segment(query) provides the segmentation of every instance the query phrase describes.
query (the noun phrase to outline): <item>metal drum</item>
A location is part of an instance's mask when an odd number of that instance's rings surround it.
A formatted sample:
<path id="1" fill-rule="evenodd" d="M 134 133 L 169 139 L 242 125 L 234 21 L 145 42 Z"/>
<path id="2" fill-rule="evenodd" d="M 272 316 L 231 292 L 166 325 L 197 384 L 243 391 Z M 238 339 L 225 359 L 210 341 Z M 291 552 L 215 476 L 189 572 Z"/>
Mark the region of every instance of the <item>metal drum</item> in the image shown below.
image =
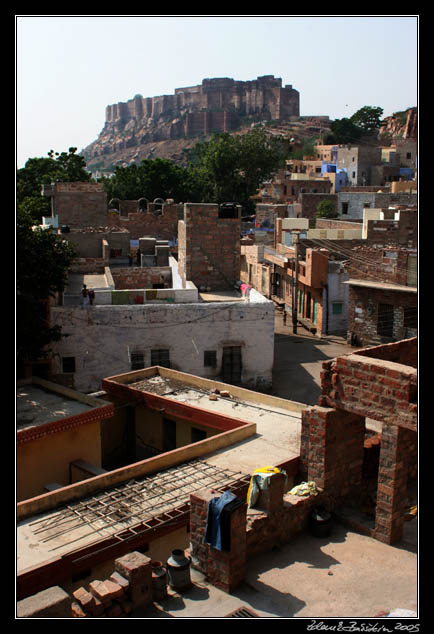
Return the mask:
<path id="1" fill-rule="evenodd" d="M 164 600 L 167 596 L 167 570 L 160 561 L 151 561 L 152 579 L 153 600 L 158 601 Z"/>
<path id="2" fill-rule="evenodd" d="M 188 588 L 191 584 L 190 572 L 191 558 L 186 556 L 183 550 L 179 549 L 172 550 L 171 556 L 168 559 L 166 564 L 168 575 L 169 585 L 176 590 L 180 590 Z"/>

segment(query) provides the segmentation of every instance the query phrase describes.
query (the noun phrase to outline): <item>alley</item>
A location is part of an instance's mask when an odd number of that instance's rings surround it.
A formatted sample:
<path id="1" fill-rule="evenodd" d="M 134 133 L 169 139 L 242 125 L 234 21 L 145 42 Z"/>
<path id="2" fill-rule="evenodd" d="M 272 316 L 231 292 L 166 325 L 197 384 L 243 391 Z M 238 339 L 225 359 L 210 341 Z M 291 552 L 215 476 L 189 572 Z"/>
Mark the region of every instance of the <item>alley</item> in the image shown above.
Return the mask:
<path id="1" fill-rule="evenodd" d="M 322 368 L 322 362 L 340 355 L 354 353 L 357 349 L 347 344 L 345 338 L 336 336 L 320 337 L 313 335 L 303 328 L 299 326 L 295 335 L 292 324 L 288 319 L 286 326 L 283 322 L 282 313 L 275 311 L 275 353 L 273 373 L 273 395 L 309 405 L 316 405 L 321 392 L 320 383 L 320 375 Z"/>

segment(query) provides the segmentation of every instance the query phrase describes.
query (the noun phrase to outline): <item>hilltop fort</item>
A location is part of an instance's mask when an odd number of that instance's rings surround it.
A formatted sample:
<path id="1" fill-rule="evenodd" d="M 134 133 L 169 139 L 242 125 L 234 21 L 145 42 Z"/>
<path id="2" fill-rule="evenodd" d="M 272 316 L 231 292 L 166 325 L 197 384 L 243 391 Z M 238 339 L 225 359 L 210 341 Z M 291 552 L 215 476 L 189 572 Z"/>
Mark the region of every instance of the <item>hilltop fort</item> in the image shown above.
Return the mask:
<path id="1" fill-rule="evenodd" d="M 187 139 L 219 132 L 229 132 L 234 131 L 253 122 L 299 117 L 299 92 L 290 85 L 282 86 L 282 80 L 271 75 L 266 75 L 251 81 L 236 81 L 230 78 L 204 79 L 200 85 L 175 89 L 174 94 L 150 97 L 144 97 L 138 94 L 126 102 L 121 102 L 106 106 L 105 125 L 97 140 L 86 148 L 83 152 L 87 160 L 94 161 L 100 157 L 117 154 L 129 148 L 139 148 L 145 144 L 181 139 Z"/>

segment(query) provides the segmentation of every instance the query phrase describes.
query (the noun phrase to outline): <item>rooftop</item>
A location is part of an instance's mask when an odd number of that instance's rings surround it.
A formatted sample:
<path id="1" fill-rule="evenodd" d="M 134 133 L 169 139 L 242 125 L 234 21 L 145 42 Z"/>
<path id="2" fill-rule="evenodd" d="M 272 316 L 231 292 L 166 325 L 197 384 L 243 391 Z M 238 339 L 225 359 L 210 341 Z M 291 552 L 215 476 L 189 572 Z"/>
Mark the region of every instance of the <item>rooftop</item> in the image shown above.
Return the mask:
<path id="1" fill-rule="evenodd" d="M 18 572 L 95 543 L 126 535 L 129 531 L 148 530 L 154 525 L 173 521 L 187 511 L 190 493 L 204 487 L 223 488 L 249 482 L 251 471 L 264 466 L 281 464 L 299 455 L 301 412 L 305 405 L 159 367 L 154 367 L 109 378 L 103 381 L 103 388 L 109 392 L 110 385 L 141 392 L 147 399 L 153 396 L 163 401 L 168 414 L 171 406 L 181 406 L 200 418 L 217 414 L 222 421 L 240 421 L 239 429 L 220 432 L 210 438 L 83 481 L 19 504 L 17 532 Z M 208 398 L 214 389 L 220 390 L 214 401 Z M 226 436 L 231 444 L 226 447 L 221 439 Z"/>
<path id="2" fill-rule="evenodd" d="M 98 413 L 105 417 L 108 403 L 90 396 L 37 377 L 33 377 L 28 380 L 23 380 L 18 383 L 16 389 L 16 419 L 18 434 L 18 441 L 24 438 L 30 438 L 29 434 L 42 433 L 44 426 L 52 424 L 49 429 L 53 429 L 66 421 L 86 422 L 86 413 Z M 38 432 L 34 428 L 39 428 Z M 109 408 L 111 413 L 111 404 Z"/>

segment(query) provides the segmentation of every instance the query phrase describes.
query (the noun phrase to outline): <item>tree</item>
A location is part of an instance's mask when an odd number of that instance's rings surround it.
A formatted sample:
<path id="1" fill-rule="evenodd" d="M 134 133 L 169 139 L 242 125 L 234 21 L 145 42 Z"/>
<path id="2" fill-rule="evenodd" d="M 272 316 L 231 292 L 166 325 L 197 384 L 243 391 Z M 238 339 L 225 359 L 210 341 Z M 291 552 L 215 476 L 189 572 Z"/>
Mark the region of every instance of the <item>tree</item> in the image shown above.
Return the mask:
<path id="1" fill-rule="evenodd" d="M 315 216 L 317 218 L 334 218 L 338 217 L 338 213 L 335 206 L 331 200 L 322 200 L 317 206 Z"/>
<path id="2" fill-rule="evenodd" d="M 29 213 L 18 209 L 16 240 L 17 251 L 16 256 L 16 275 L 17 291 L 16 312 L 17 318 L 16 329 L 17 355 L 18 367 L 24 362 L 36 359 L 45 355 L 44 348 L 52 341 L 60 340 L 61 335 L 60 327 L 48 327 L 44 312 L 44 300 L 48 299 L 58 291 L 62 291 L 67 281 L 67 272 L 74 255 L 73 247 L 50 229 L 33 228 L 33 219 Z"/>
<path id="3" fill-rule="evenodd" d="M 231 135 L 227 133 L 216 134 L 210 140 L 196 144 L 195 148 L 189 155 L 190 165 L 196 169 L 197 177 L 201 181 L 203 202 L 214 202 L 218 204 L 225 202 L 238 202 L 246 213 L 252 210 L 253 204 L 251 198 L 257 191 L 261 184 L 272 176 L 278 169 L 284 165 L 284 160 L 288 155 L 289 149 L 288 142 L 278 137 L 268 138 L 264 130 L 257 128 L 243 135 Z"/>
<path id="4" fill-rule="evenodd" d="M 177 201 L 190 200 L 189 191 L 193 184 L 190 177 L 185 168 L 176 165 L 167 159 L 158 158 L 156 159 L 145 159 L 139 164 L 133 164 L 126 167 L 116 167 L 113 178 L 103 178 L 102 181 L 109 200 L 116 198 L 123 200 L 137 200 L 144 197 L 151 201 L 157 198 L 172 198 Z"/>
<path id="5" fill-rule="evenodd" d="M 24 167 L 17 171 L 17 206 L 22 212 L 30 212 L 33 222 L 40 222 L 43 215 L 50 215 L 50 203 L 47 198 L 41 196 L 41 186 L 58 180 L 66 182 L 85 181 L 91 180 L 91 176 L 87 170 L 84 158 L 76 154 L 77 148 L 71 146 L 67 152 L 55 153 L 52 149 L 48 153 L 48 158 L 29 158 Z"/>
<path id="6" fill-rule="evenodd" d="M 358 143 L 363 135 L 363 130 L 349 118 L 343 118 L 341 119 L 336 119 L 330 123 L 330 128 L 333 135 L 336 140 L 336 143 Z"/>
<path id="7" fill-rule="evenodd" d="M 382 116 L 383 114 L 383 109 L 380 107 L 375 107 L 365 106 L 354 113 L 350 119 L 354 124 L 362 130 L 364 134 L 373 132 L 381 127 Z"/>

